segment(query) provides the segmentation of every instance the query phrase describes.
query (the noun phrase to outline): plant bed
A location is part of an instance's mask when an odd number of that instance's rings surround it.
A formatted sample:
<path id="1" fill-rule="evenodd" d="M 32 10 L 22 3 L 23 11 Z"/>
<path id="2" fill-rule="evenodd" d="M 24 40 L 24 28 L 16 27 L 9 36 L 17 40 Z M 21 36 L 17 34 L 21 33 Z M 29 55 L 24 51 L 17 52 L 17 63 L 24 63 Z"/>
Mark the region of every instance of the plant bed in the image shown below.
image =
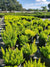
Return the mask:
<path id="1" fill-rule="evenodd" d="M 32 58 L 32 60 L 35 60 L 35 59 L 38 60 L 40 56 L 41 57 L 41 54 L 40 53 L 37 53 L 38 51 L 37 51 L 38 49 L 40 50 L 39 45 L 41 48 L 42 46 L 46 46 L 47 44 L 50 45 L 49 43 L 49 40 L 48 43 L 47 43 L 47 40 L 48 40 L 48 36 L 50 32 L 50 27 L 48 27 L 48 24 L 50 23 L 50 21 L 46 20 L 44 21 L 41 19 L 36 18 L 32 20 L 32 17 L 31 18 L 27 16 L 13 16 L 13 15 L 11 16 L 11 15 L 5 16 L 4 20 L 5 19 L 4 22 L 5 22 L 5 25 L 7 25 L 7 26 L 5 26 L 5 31 L 2 33 L 2 39 L 3 39 L 3 41 L 5 44 L 6 45 L 6 48 L 8 48 L 8 49 L 6 49 L 6 52 L 5 53 L 6 55 L 4 56 L 4 58 L 7 61 L 7 64 L 5 63 L 8 66 L 9 65 L 9 66 L 14 66 L 17 65 L 17 66 L 23 63 L 24 64 L 25 60 L 27 61 L 30 60 Z M 20 60 L 22 59 L 22 57 L 25 59 L 22 63 L 20 63 Z M 20 57 L 21 55 L 19 52 L 22 51 L 22 57 Z M 11 61 L 9 60 L 7 61 L 8 58 L 11 59 Z M 18 48 L 18 50 L 16 50 L 16 47 Z M 47 52 L 47 51 L 43 50 L 44 52 Z M 18 61 L 17 60 L 19 60 L 19 64 L 18 64 Z M 43 28 L 46 28 L 43 30 Z M 14 64 L 16 62 L 17 64 Z M 48 29 L 46 27 L 48 27 Z M 18 50 L 20 51 L 18 52 Z M 10 52 L 12 53 L 10 54 Z M 10 55 L 10 57 L 8 57 Z M 10 46 L 10 49 L 9 49 Z M 19 53 L 19 55 L 18 54 Z M 42 61 L 44 61 L 42 60 Z M 10 62 L 12 62 L 10 63 Z M 34 40 L 35 39 L 35 40 Z M 46 44 L 46 45 L 45 45 Z M 49 48 L 50 49 L 50 48 Z M 12 52 L 11 51 L 12 51 Z M 18 52 L 18 53 L 17 52 Z M 44 53 L 45 54 L 45 53 Z M 15 56 L 15 57 L 14 56 Z M 23 57 L 24 56 L 24 57 Z M 47 58 L 47 57 L 46 58 Z M 6 58 L 6 59 L 5 58 Z M 12 59 L 11 58 L 12 58 Z M 12 60 L 13 59 L 13 60 Z M 9 61 L 10 61 L 10 62 Z M 8 62 L 9 62 L 9 63 Z M 12 64 L 13 63 L 13 64 Z"/>

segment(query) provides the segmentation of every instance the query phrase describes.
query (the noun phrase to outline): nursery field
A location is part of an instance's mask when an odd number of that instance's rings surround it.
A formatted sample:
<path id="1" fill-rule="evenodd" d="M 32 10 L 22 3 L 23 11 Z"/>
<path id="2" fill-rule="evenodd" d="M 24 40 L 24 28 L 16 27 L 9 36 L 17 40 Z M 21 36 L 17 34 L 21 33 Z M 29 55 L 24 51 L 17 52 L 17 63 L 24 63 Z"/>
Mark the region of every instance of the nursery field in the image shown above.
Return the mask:
<path id="1" fill-rule="evenodd" d="M 1 47 L 1 49 L 3 57 L 2 57 L 4 61 L 4 65 L 5 63 L 4 67 L 50 67 L 50 20 L 43 20 L 40 18 L 32 16 L 21 16 L 9 15 L 5 15 L 4 18 L 3 23 L 4 21 L 5 26 L 4 24 L 2 31 L 1 32 L 2 39 L 4 43 L 5 48 Z"/>

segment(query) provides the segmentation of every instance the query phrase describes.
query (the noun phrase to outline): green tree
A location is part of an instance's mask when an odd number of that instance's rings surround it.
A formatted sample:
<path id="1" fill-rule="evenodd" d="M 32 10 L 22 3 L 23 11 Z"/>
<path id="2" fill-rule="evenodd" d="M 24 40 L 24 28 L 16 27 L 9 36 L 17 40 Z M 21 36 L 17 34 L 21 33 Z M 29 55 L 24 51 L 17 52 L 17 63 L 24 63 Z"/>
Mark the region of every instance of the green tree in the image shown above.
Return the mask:
<path id="1" fill-rule="evenodd" d="M 28 11 L 33 11 L 33 9 L 28 9 Z"/>
<path id="2" fill-rule="evenodd" d="M 16 0 L 0 0 L 0 9 L 8 11 L 7 10 L 9 11 L 14 10 L 22 10 L 23 9 L 21 4 L 18 4 L 20 3 Z"/>
<path id="3" fill-rule="evenodd" d="M 13 1 L 11 0 L 9 0 L 9 4 L 8 8 L 11 12 L 11 10 L 15 10 L 16 8 L 16 7 Z"/>
<path id="4" fill-rule="evenodd" d="M 3 11 L 4 7 L 3 0 L 0 0 L 0 9 L 2 9 Z"/>
<path id="5" fill-rule="evenodd" d="M 50 2 L 48 5 L 49 11 L 50 9 Z"/>
<path id="6" fill-rule="evenodd" d="M 20 11 L 21 9 L 22 11 L 22 6 L 23 5 L 19 4 L 16 6 L 16 10 Z"/>
<path id="7" fill-rule="evenodd" d="M 45 6 L 43 6 L 41 7 L 43 11 L 47 11 L 47 7 Z"/>

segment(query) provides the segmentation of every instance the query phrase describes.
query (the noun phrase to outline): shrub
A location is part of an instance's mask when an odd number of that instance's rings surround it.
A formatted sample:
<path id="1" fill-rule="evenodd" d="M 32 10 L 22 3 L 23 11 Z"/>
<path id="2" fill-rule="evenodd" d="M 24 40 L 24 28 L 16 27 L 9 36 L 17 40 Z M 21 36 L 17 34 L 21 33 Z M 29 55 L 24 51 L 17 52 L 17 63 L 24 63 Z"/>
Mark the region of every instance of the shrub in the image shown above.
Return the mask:
<path id="1" fill-rule="evenodd" d="M 38 26 L 38 28 L 39 34 L 42 30 L 43 32 L 43 27 L 42 26 Z"/>
<path id="2" fill-rule="evenodd" d="M 23 35 L 19 36 L 19 37 L 18 41 L 20 45 L 26 45 L 24 44 L 28 43 L 29 39 L 28 41 L 28 36 L 24 35 Z"/>
<path id="3" fill-rule="evenodd" d="M 30 45 L 28 44 L 24 45 L 22 48 L 23 53 L 27 59 L 30 55 L 31 55 L 35 53 L 37 50 L 37 46 L 35 44 L 35 40 L 32 45 L 31 43 Z"/>
<path id="4" fill-rule="evenodd" d="M 47 27 L 48 25 L 48 19 L 44 20 L 44 26 Z"/>
<path id="5" fill-rule="evenodd" d="M 45 63 L 41 63 L 40 60 L 40 58 L 37 63 L 36 60 L 32 61 L 33 60 L 26 62 L 25 61 L 24 67 L 45 67 Z"/>
<path id="6" fill-rule="evenodd" d="M 32 37 L 36 35 L 35 31 L 29 30 L 31 29 L 26 29 L 25 32 L 25 34 L 31 37 L 32 35 Z"/>
<path id="7" fill-rule="evenodd" d="M 6 67 L 19 67 L 16 65 L 14 66 L 3 66 Z"/>
<path id="8" fill-rule="evenodd" d="M 46 42 L 48 37 L 47 36 L 44 32 L 41 32 L 39 35 L 39 44 L 40 46 L 44 46 Z"/>
<path id="9" fill-rule="evenodd" d="M 3 48 L 1 48 L 3 55 L 4 63 L 7 65 L 13 66 L 17 65 L 17 66 L 22 63 L 23 63 L 24 60 L 23 57 L 22 49 L 21 51 L 17 49 L 19 48 L 16 48 L 16 50 L 12 50 L 9 48 L 10 49 L 6 49 L 6 53 Z"/>
<path id="10" fill-rule="evenodd" d="M 49 46 L 50 44 L 50 35 L 47 42 L 47 46 Z"/>
<path id="11" fill-rule="evenodd" d="M 44 32 L 48 37 L 49 33 L 49 30 L 44 30 Z"/>
<path id="12" fill-rule="evenodd" d="M 6 25 L 5 30 L 2 34 L 2 37 L 3 41 L 7 47 L 9 46 L 10 47 L 14 47 L 16 43 L 17 39 L 17 34 L 15 29 L 14 31 L 12 27 L 9 22 L 8 24 L 7 22 L 7 27 Z"/>
<path id="13" fill-rule="evenodd" d="M 50 45 L 48 46 L 44 46 L 46 47 L 42 46 L 42 49 L 40 46 L 40 50 L 45 57 L 49 59 L 50 59 Z"/>

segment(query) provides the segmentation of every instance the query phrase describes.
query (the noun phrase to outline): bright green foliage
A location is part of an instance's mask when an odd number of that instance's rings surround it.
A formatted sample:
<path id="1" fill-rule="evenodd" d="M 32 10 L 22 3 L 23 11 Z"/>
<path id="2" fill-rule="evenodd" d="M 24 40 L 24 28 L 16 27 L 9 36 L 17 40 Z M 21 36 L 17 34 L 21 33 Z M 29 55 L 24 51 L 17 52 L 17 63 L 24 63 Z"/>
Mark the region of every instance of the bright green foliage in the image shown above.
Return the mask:
<path id="1" fill-rule="evenodd" d="M 17 29 L 17 34 L 20 35 L 23 33 L 24 33 L 25 29 L 25 28 L 21 22 L 17 22 L 17 27 L 16 25 Z"/>
<path id="2" fill-rule="evenodd" d="M 46 42 L 48 37 L 44 32 L 41 32 L 39 35 L 39 42 L 40 46 L 45 45 Z"/>
<path id="3" fill-rule="evenodd" d="M 40 46 L 40 50 L 46 58 L 50 59 L 50 44 L 49 46 L 48 46 L 43 47 L 42 45 L 42 49 Z"/>
<path id="4" fill-rule="evenodd" d="M 48 26 L 48 29 L 50 29 L 50 26 Z"/>
<path id="5" fill-rule="evenodd" d="M 1 48 L 3 55 L 4 62 L 5 64 L 13 66 L 16 65 L 18 66 L 19 64 L 23 63 L 24 59 L 23 58 L 22 49 L 20 52 L 20 49 L 19 51 L 17 47 L 15 50 L 11 50 L 10 48 L 5 50 L 7 51 L 5 52 L 3 48 Z"/>
<path id="6" fill-rule="evenodd" d="M 3 41 L 7 47 L 10 46 L 11 47 L 15 46 L 17 39 L 17 34 L 15 29 L 14 31 L 12 27 L 9 22 L 8 24 L 7 22 L 7 27 L 6 25 L 5 30 L 2 34 L 2 37 Z"/>
<path id="7" fill-rule="evenodd" d="M 50 35 L 47 42 L 47 46 L 49 46 L 50 44 Z"/>
<path id="8" fill-rule="evenodd" d="M 36 35 L 35 31 L 29 30 L 31 29 L 26 29 L 25 32 L 26 35 L 31 36 L 35 36 Z"/>
<path id="9" fill-rule="evenodd" d="M 41 63 L 40 60 L 41 62 L 40 58 L 37 63 L 35 59 L 34 62 L 32 60 L 27 62 L 25 62 L 24 67 L 45 67 L 45 63 Z"/>
<path id="10" fill-rule="evenodd" d="M 48 37 L 49 33 L 49 30 L 44 30 L 44 32 Z"/>
<path id="11" fill-rule="evenodd" d="M 28 43 L 29 39 L 28 41 L 28 36 L 24 35 L 19 36 L 19 39 L 18 40 L 20 45 L 26 45 L 24 44 Z"/>
<path id="12" fill-rule="evenodd" d="M 6 49 L 6 53 L 2 47 L 3 59 L 4 59 L 5 64 L 9 65 L 9 67 L 12 66 L 12 67 L 17 67 L 20 64 L 23 63 L 24 59 L 23 59 L 23 56 L 24 56 L 25 60 L 29 60 L 30 59 L 30 55 L 34 55 L 37 50 L 37 46 L 35 45 L 35 41 L 34 40 L 36 38 L 37 41 L 39 37 L 39 44 L 41 46 L 45 45 L 46 42 L 47 42 L 47 45 L 45 47 L 40 48 L 40 51 L 42 52 L 45 57 L 50 59 L 50 50 L 49 50 L 50 49 L 50 46 L 49 45 L 50 45 L 50 38 L 48 39 L 48 37 L 50 33 L 50 21 L 48 20 L 43 21 L 42 19 L 36 18 L 31 16 L 14 16 L 14 15 L 8 15 L 4 17 L 4 21 L 7 26 L 5 27 L 5 31 L 2 33 L 2 39 L 3 39 L 3 41 L 5 43 L 6 46 L 14 47 L 16 43 L 17 45 L 20 45 L 17 47 L 22 50 L 21 51 L 16 48 L 15 50 L 11 50 L 10 48 L 8 50 Z M 38 63 L 36 62 L 36 60 L 34 62 L 33 61 L 28 61 L 29 62 L 24 65 L 24 67 L 45 67 L 46 66 L 40 63 L 40 60 L 38 61 Z M 33 40 L 34 42 L 32 43 Z M 39 35 L 38 37 L 37 35 Z M 47 39 L 49 40 L 47 41 Z M 29 58 L 27 59 L 27 58 Z M 17 66 L 16 65 L 17 65 Z"/>
<path id="13" fill-rule="evenodd" d="M 16 65 L 14 66 L 3 66 L 6 67 L 19 67 Z"/>
<path id="14" fill-rule="evenodd" d="M 48 22 L 49 22 L 47 18 L 45 21 L 44 19 L 44 23 L 43 23 L 46 28 L 48 26 Z"/>
<path id="15" fill-rule="evenodd" d="M 14 16 L 14 15 L 8 15 L 4 17 L 4 21 L 7 26 L 9 30 L 8 34 L 10 34 L 11 33 L 11 36 L 9 36 L 7 35 L 8 37 L 10 37 L 10 39 L 8 38 L 8 41 L 7 39 L 6 36 L 2 36 L 3 37 L 3 40 L 5 44 L 7 44 L 6 42 L 9 42 L 10 43 L 11 40 L 11 46 L 14 43 L 14 44 L 17 43 L 18 45 L 23 45 L 27 43 L 31 43 L 33 41 L 34 38 L 37 38 L 37 36 L 36 35 L 39 35 L 39 43 L 40 45 L 44 45 L 46 43 L 48 35 L 50 34 L 50 28 L 49 29 L 50 21 L 48 20 L 43 21 L 42 19 L 39 18 L 36 18 L 32 16 Z M 11 28 L 8 27 L 9 23 L 10 23 L 11 26 Z M 11 36 L 13 36 L 13 38 L 11 39 Z M 13 43 L 12 43 L 12 40 L 13 40 Z M 14 34 L 12 35 L 12 33 Z M 6 38 L 6 40 L 4 38 Z M 6 27 L 5 28 L 6 29 Z M 14 42 L 16 42 L 14 43 Z M 12 31 L 11 31 L 12 30 Z M 6 31 L 7 32 L 7 31 Z M 18 38 L 17 38 L 18 37 Z M 32 40 L 31 39 L 32 39 Z M 6 41 L 7 40 L 7 41 Z"/>
<path id="16" fill-rule="evenodd" d="M 30 26 L 31 22 L 30 24 L 27 20 L 23 19 L 22 22 L 26 29 L 28 26 Z"/>
<path id="17" fill-rule="evenodd" d="M 42 30 L 43 32 L 43 27 L 42 26 L 38 26 L 39 34 Z"/>
<path id="18" fill-rule="evenodd" d="M 36 47 L 35 42 L 34 40 L 33 44 L 29 44 L 31 45 L 27 44 L 22 47 L 23 53 L 27 55 L 31 55 L 35 53 L 37 50 L 37 45 Z"/>

